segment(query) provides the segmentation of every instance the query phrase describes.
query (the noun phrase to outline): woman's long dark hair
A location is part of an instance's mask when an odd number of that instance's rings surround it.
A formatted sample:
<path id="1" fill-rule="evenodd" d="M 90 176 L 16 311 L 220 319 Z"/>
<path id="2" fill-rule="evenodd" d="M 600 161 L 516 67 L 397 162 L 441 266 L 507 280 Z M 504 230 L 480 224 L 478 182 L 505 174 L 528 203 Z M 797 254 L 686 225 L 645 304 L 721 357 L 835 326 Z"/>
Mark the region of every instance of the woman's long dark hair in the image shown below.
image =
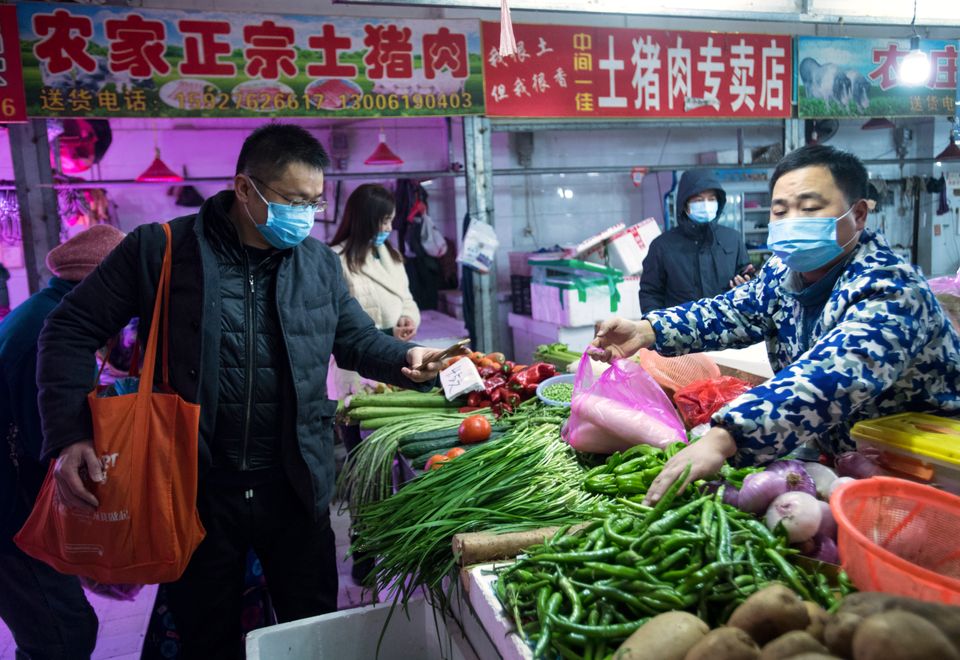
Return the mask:
<path id="1" fill-rule="evenodd" d="M 330 244 L 332 246 L 342 245 L 348 268 L 352 272 L 358 272 L 374 246 L 373 242 L 384 219 L 395 212 L 395 198 L 384 186 L 377 184 L 362 184 L 352 192 L 345 205 L 342 220 Z M 386 246 L 393 259 L 398 263 L 402 261 L 402 257 L 388 241 Z"/>

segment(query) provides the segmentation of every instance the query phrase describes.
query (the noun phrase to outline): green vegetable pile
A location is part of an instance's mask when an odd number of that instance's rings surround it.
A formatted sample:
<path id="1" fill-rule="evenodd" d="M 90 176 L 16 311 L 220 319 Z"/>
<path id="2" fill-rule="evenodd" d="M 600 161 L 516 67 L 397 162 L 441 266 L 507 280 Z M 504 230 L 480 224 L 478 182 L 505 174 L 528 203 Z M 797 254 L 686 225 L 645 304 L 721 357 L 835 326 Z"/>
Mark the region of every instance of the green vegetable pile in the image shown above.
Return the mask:
<path id="1" fill-rule="evenodd" d="M 644 444 L 638 444 L 623 452 L 618 452 L 609 457 L 605 462 L 586 473 L 584 480 L 584 489 L 589 492 L 611 496 L 633 496 L 636 501 L 642 500 L 653 481 L 659 474 L 668 459 L 688 445 L 677 441 L 663 450 Z M 760 467 L 735 469 L 725 464 L 719 475 L 723 481 L 739 489 L 744 478 L 751 473 L 761 471 Z"/>
<path id="2" fill-rule="evenodd" d="M 441 605 L 447 601 L 440 584 L 458 561 L 451 551 L 451 538 L 458 533 L 485 530 L 501 532 L 518 531 L 574 522 L 593 505 L 595 498 L 581 490 L 582 472 L 571 448 L 559 439 L 560 416 L 534 417 L 527 415 L 527 421 L 517 423 L 498 439 L 484 443 L 438 470 L 427 472 L 408 483 L 391 497 L 360 507 L 353 521 L 358 540 L 352 551 L 368 553 L 379 558 L 367 584 L 380 590 L 388 589 L 395 602 L 406 603 L 418 588 L 426 587 Z"/>
<path id="3" fill-rule="evenodd" d="M 338 481 L 338 499 L 348 503 L 351 510 L 389 497 L 393 490 L 393 464 L 401 441 L 417 433 L 448 432 L 455 434 L 459 426 L 468 415 L 456 413 L 444 413 L 428 415 L 409 415 L 392 418 L 363 441 L 347 460 Z"/>
<path id="4" fill-rule="evenodd" d="M 542 393 L 544 397 L 552 401 L 567 403 L 571 403 L 574 387 L 572 383 L 556 383 L 545 388 Z"/>
<path id="5" fill-rule="evenodd" d="M 496 584 L 497 594 L 521 634 L 535 646 L 535 658 L 559 655 L 565 658 L 606 657 L 609 648 L 615 648 L 650 617 L 672 610 L 688 610 L 713 626 L 724 623 L 740 602 L 772 581 L 782 581 L 804 598 L 828 608 L 836 602 L 823 574 L 800 571 L 785 558 L 794 553 L 782 536 L 773 534 L 754 517 L 722 502 L 722 490 L 705 496 L 692 491 L 681 497 L 678 490 L 690 468 L 652 509 L 622 497 L 598 506 L 594 519 L 575 531 L 561 529 L 546 543 L 528 549 L 516 563 L 502 570 Z"/>

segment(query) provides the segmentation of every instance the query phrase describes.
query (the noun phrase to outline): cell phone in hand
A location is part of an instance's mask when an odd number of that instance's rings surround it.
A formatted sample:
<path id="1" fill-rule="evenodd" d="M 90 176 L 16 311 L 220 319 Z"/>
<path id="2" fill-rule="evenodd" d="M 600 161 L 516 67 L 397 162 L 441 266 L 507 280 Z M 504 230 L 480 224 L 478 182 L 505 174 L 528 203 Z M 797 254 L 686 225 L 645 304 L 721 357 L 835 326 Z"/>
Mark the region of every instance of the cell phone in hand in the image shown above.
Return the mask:
<path id="1" fill-rule="evenodd" d="M 438 356 L 430 361 L 440 362 L 462 354 L 463 349 L 469 346 L 469 339 L 466 339 L 459 341 L 447 348 Z M 425 369 L 428 363 L 422 363 L 415 369 L 420 370 Z"/>

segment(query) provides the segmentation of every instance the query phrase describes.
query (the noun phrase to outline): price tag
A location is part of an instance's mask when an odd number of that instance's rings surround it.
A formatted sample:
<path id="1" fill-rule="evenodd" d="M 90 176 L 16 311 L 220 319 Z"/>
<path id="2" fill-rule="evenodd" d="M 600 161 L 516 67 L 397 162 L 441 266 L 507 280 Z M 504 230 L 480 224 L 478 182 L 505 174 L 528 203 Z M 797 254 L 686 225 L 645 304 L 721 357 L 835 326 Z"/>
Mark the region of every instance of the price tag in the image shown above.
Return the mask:
<path id="1" fill-rule="evenodd" d="M 474 391 L 484 391 L 483 381 L 476 367 L 470 359 L 461 359 L 439 373 L 446 400 L 450 401 Z"/>

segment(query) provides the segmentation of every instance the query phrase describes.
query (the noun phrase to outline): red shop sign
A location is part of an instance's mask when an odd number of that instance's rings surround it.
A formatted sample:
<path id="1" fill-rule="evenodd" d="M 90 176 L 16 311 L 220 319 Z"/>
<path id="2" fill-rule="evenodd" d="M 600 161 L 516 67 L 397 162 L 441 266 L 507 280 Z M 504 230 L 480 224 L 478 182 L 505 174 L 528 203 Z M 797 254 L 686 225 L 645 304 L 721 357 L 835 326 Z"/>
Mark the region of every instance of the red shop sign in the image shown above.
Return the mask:
<path id="1" fill-rule="evenodd" d="M 752 117 L 784 118 L 791 117 L 792 54 L 791 36 L 781 35 L 735 34 L 570 26 L 514 24 L 518 54 L 501 59 L 497 51 L 500 30 L 498 22 L 483 22 L 481 26 L 487 115 L 507 117 L 729 118 Z"/>
<path id="2" fill-rule="evenodd" d="M 0 5 L 0 121 L 7 122 L 25 122 L 27 119 L 25 97 L 20 52 L 20 45 L 16 9 L 16 5 Z"/>

